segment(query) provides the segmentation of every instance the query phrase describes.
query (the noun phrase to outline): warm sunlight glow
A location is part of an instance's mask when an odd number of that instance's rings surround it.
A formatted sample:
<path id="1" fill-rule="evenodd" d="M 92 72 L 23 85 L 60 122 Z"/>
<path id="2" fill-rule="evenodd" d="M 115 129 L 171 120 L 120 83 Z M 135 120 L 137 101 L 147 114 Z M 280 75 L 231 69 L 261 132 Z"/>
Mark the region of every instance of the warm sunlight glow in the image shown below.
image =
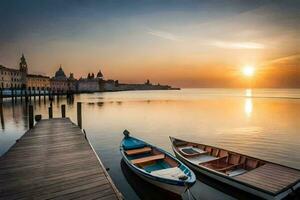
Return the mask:
<path id="1" fill-rule="evenodd" d="M 251 98 L 247 98 L 245 101 L 245 105 L 244 106 L 245 112 L 248 117 L 251 115 L 253 108 L 252 99 Z"/>
<path id="2" fill-rule="evenodd" d="M 254 75 L 254 71 L 255 71 L 253 66 L 245 66 L 243 69 L 243 74 L 246 76 L 250 77 Z"/>

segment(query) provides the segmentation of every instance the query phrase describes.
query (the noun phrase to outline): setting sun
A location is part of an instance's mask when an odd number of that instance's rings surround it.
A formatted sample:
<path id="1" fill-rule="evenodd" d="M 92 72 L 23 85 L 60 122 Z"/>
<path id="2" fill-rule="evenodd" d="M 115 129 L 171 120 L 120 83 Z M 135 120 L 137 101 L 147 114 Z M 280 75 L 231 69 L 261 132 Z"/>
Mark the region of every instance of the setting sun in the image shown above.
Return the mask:
<path id="1" fill-rule="evenodd" d="M 254 72 L 255 70 L 253 66 L 245 66 L 242 71 L 244 75 L 250 77 L 254 75 Z"/>

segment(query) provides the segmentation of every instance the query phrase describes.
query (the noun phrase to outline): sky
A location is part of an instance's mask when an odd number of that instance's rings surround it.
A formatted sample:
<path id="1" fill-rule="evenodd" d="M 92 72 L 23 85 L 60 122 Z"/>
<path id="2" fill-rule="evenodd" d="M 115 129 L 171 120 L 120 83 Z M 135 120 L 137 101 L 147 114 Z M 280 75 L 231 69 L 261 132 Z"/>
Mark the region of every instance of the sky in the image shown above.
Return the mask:
<path id="1" fill-rule="evenodd" d="M 300 0 L 225 0 L 167 0 L 163 1 L 155 0 L 134 0 L 130 1 L 120 0 L 48 0 L 0 0 L 0 64 L 8 67 L 17 68 L 20 56 L 24 53 L 29 66 L 29 72 L 52 76 L 61 64 L 66 74 L 73 72 L 77 78 L 86 77 L 89 72 L 97 73 L 100 68 L 106 79 L 117 79 L 121 82 L 132 83 L 139 83 L 144 82 L 148 79 L 154 83 L 168 84 L 179 87 L 300 87 Z M 254 66 L 255 72 L 252 77 L 247 77 L 241 72 L 245 66 Z"/>

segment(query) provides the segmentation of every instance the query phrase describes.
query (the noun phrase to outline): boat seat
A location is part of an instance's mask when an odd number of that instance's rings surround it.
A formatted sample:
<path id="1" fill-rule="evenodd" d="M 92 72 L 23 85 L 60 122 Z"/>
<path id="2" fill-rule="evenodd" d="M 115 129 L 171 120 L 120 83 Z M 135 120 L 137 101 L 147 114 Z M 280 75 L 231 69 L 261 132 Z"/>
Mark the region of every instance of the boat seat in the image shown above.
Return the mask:
<path id="1" fill-rule="evenodd" d="M 163 169 L 154 171 L 151 172 L 152 175 L 168 179 L 180 180 L 180 178 L 186 176 L 182 170 L 180 168 L 176 167 L 172 167 L 172 168 Z"/>
<path id="2" fill-rule="evenodd" d="M 208 165 L 212 163 L 217 164 L 220 162 L 225 161 L 226 163 L 226 158 L 227 160 L 228 156 L 224 156 L 222 157 L 216 157 L 215 159 L 209 160 L 205 162 L 200 163 L 198 164 L 204 165 Z"/>
<path id="3" fill-rule="evenodd" d="M 152 148 L 151 150 L 151 147 L 143 147 L 145 148 L 141 148 L 129 150 L 125 151 L 125 153 L 129 156 L 135 155 L 138 154 L 146 153 L 151 152 Z"/>
<path id="4" fill-rule="evenodd" d="M 208 154 L 208 152 L 204 151 L 201 149 L 191 146 L 184 146 L 186 147 L 179 148 L 181 154 L 187 157 L 193 157 L 205 154 Z"/>
<path id="5" fill-rule="evenodd" d="M 237 176 L 247 172 L 248 171 L 242 168 L 239 168 L 237 169 L 226 171 L 226 174 L 231 177 Z"/>
<path id="6" fill-rule="evenodd" d="M 135 164 L 139 164 L 152 161 L 164 159 L 165 158 L 165 154 L 159 154 L 157 155 L 149 156 L 141 158 L 131 160 L 132 163 Z"/>

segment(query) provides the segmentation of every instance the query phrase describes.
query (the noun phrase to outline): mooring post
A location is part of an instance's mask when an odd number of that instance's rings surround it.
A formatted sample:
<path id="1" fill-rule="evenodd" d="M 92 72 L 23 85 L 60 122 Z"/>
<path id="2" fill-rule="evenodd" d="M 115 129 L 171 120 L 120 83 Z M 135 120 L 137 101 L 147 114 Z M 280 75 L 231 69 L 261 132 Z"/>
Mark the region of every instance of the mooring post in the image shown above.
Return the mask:
<path id="1" fill-rule="evenodd" d="M 18 93 L 17 87 L 14 87 L 13 91 L 14 89 L 14 102 L 17 103 L 17 91 Z"/>
<path id="2" fill-rule="evenodd" d="M 38 89 L 39 101 L 40 103 L 41 99 L 41 91 L 39 87 Z"/>
<path id="3" fill-rule="evenodd" d="M 53 110 L 52 103 L 51 101 L 50 106 L 48 109 L 49 115 L 49 119 L 53 118 Z"/>
<path id="4" fill-rule="evenodd" d="M 29 100 L 31 103 L 31 94 L 32 96 L 31 88 L 29 88 Z"/>
<path id="5" fill-rule="evenodd" d="M 3 88 L 1 88 L 0 91 L 0 103 L 2 106 L 3 100 Z"/>
<path id="6" fill-rule="evenodd" d="M 33 114 L 34 116 L 33 111 L 33 105 L 30 104 L 29 107 L 29 113 L 28 111 L 29 117 L 28 115 L 29 119 L 29 129 L 33 128 L 34 121 Z"/>
<path id="7" fill-rule="evenodd" d="M 36 88 L 34 86 L 33 90 L 33 94 L 34 102 L 36 101 Z"/>
<path id="8" fill-rule="evenodd" d="M 81 106 L 81 102 L 77 102 L 77 119 L 78 125 L 81 129 L 82 127 L 82 117 Z"/>
<path id="9" fill-rule="evenodd" d="M 20 91 L 20 98 L 22 104 L 23 99 L 22 101 L 23 89 L 21 86 Z"/>
<path id="10" fill-rule="evenodd" d="M 43 96 L 44 104 L 46 104 L 46 89 L 44 88 L 43 92 Z"/>
<path id="11" fill-rule="evenodd" d="M 61 105 L 61 108 L 62 118 L 65 118 L 66 116 L 66 107 L 63 103 L 63 105 Z"/>
<path id="12" fill-rule="evenodd" d="M 14 93 L 12 85 L 11 87 L 11 98 L 13 104 L 14 102 Z"/>

